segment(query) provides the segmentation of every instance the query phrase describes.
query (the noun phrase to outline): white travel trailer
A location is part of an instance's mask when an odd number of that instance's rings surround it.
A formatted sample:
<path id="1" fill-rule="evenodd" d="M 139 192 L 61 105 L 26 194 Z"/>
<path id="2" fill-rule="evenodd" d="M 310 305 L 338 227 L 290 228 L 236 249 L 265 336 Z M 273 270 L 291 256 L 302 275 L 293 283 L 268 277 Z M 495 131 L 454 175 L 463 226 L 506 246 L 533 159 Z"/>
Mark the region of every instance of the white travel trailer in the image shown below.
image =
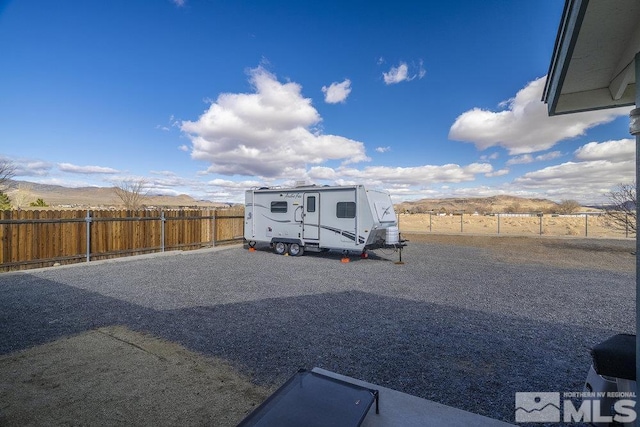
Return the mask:
<path id="1" fill-rule="evenodd" d="M 365 254 L 367 250 L 385 247 L 390 248 L 402 248 L 406 244 L 399 239 L 398 225 L 392 202 L 388 193 L 383 191 L 367 189 L 363 185 L 341 186 L 326 186 L 305 185 L 290 188 L 266 187 L 246 191 L 244 237 L 249 246 L 253 247 L 258 243 L 270 243 L 276 253 L 300 256 L 306 251 L 342 250 L 344 254 L 354 250 Z"/>

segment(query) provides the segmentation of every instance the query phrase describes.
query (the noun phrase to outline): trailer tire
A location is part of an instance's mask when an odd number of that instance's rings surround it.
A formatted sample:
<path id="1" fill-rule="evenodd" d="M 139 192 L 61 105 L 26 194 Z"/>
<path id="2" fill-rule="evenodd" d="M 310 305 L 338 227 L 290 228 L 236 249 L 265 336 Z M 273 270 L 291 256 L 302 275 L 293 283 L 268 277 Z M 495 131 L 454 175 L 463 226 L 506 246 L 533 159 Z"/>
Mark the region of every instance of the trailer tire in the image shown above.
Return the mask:
<path id="1" fill-rule="evenodd" d="M 296 243 L 290 243 L 288 251 L 291 256 L 302 256 L 304 253 L 304 247 Z"/>
<path id="2" fill-rule="evenodd" d="M 276 242 L 274 245 L 274 250 L 276 254 L 283 255 L 286 253 L 287 253 L 288 249 L 289 249 L 287 244 L 283 242 Z"/>

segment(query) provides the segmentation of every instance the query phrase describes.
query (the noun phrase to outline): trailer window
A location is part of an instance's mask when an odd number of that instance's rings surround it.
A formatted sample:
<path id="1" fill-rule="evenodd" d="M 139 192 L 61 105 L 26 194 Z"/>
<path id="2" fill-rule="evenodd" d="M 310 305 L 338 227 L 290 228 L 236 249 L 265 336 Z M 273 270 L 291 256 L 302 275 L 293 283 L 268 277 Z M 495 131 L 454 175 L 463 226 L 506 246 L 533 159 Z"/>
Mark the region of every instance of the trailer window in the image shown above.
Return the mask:
<path id="1" fill-rule="evenodd" d="M 336 214 L 338 218 L 355 218 L 356 210 L 356 202 L 338 202 L 337 205 Z"/>
<path id="2" fill-rule="evenodd" d="M 306 211 L 309 212 L 315 212 L 316 210 L 316 197 L 314 196 L 308 196 L 307 199 L 307 204 Z"/>
<path id="3" fill-rule="evenodd" d="M 275 201 L 271 202 L 271 212 L 274 213 L 286 213 L 287 211 L 288 205 L 286 201 Z"/>

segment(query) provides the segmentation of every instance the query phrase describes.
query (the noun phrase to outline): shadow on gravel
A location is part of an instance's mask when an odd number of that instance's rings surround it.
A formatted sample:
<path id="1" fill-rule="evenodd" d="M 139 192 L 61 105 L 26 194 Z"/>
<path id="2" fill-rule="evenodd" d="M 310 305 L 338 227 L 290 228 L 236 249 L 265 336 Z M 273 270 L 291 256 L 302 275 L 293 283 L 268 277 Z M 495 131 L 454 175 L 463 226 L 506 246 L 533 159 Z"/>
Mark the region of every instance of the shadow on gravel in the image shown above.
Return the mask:
<path id="1" fill-rule="evenodd" d="M 265 384 L 281 383 L 300 367 L 319 367 L 469 411 L 509 421 L 514 420 L 514 399 L 516 391 L 581 391 L 590 361 L 588 350 L 590 346 L 612 335 L 612 331 L 525 320 L 469 310 L 453 310 L 445 306 L 386 297 L 360 292 L 341 293 L 268 300 L 221 306 L 192 308 L 165 313 L 165 325 L 146 325 L 154 332 L 193 349 L 225 358 L 248 368 L 257 382 Z"/>
<path id="2" fill-rule="evenodd" d="M 618 331 L 543 322 L 376 295 L 356 291 L 255 301 L 242 303 L 164 311 L 156 311 L 90 292 L 31 277 L 28 284 L 3 284 L 0 290 L 0 353 L 4 354 L 103 326 L 120 324 L 179 343 L 192 350 L 224 358 L 253 377 L 256 382 L 265 385 L 279 384 L 299 368 L 316 366 L 466 410 L 502 420 L 513 421 L 515 391 L 580 391 L 590 362 L 588 348 Z"/>
<path id="3" fill-rule="evenodd" d="M 17 351 L 50 342 L 62 337 L 80 333 L 105 326 L 125 324 L 133 325 L 145 318 L 153 318 L 158 316 L 158 312 L 93 292 L 79 289 L 51 281 L 25 275 L 22 283 L 2 283 L 0 289 L 0 355 Z"/>
<path id="4" fill-rule="evenodd" d="M 389 248 L 391 249 L 380 249 L 367 251 L 367 259 L 361 259 L 361 252 L 356 251 L 352 251 L 348 253 L 349 262 L 358 262 L 370 260 L 383 261 L 391 261 L 396 262 L 399 258 L 399 251 L 396 249 Z M 338 250 L 327 250 L 319 252 L 307 251 L 304 256 L 322 259 L 333 260 L 339 262 L 343 257 L 342 251 Z M 260 252 L 271 253 L 275 256 L 282 256 L 280 255 L 276 255 L 271 247 L 263 244 L 259 244 L 254 248 Z"/>

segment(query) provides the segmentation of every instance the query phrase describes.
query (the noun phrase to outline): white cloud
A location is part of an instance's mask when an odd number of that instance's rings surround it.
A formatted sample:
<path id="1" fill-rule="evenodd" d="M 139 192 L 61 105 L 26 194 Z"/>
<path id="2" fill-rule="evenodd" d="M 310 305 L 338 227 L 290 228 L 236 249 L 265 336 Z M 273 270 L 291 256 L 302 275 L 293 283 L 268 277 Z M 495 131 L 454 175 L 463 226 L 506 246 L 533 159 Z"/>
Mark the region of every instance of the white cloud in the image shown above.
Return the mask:
<path id="1" fill-rule="evenodd" d="M 575 161 L 567 162 L 527 173 L 511 182 L 511 187 L 523 192 L 534 193 L 556 200 L 569 199 L 574 199 L 584 203 L 600 203 L 607 202 L 607 195 L 617 184 L 634 182 L 635 176 L 635 141 L 631 139 L 623 139 L 618 141 L 591 142 L 575 150 L 574 155 Z"/>
<path id="2" fill-rule="evenodd" d="M 614 162 L 606 160 L 597 160 L 581 162 L 568 162 L 527 173 L 513 181 L 513 185 L 528 191 L 536 191 L 555 199 L 575 199 L 585 203 L 602 202 L 608 192 L 619 183 L 628 183 L 633 181 L 635 176 L 635 159 L 621 162 Z"/>
<path id="3" fill-rule="evenodd" d="M 399 83 L 403 81 L 408 80 L 408 67 L 406 63 L 400 63 L 399 67 L 392 67 L 389 71 L 385 73 L 383 71 L 383 77 L 384 81 L 387 85 Z"/>
<path id="4" fill-rule="evenodd" d="M 574 152 L 575 158 L 579 160 L 604 160 L 615 161 L 613 162 L 631 160 L 635 159 L 636 151 L 636 144 L 634 139 L 623 139 L 621 140 L 613 140 L 600 143 L 596 142 L 590 142 L 579 148 Z"/>
<path id="5" fill-rule="evenodd" d="M 167 170 L 152 170 L 148 172 L 153 175 L 157 175 L 167 177 L 177 177 L 178 175 L 176 172 Z"/>
<path id="6" fill-rule="evenodd" d="M 532 163 L 538 161 L 547 161 L 555 159 L 562 156 L 562 152 L 558 151 L 554 151 L 548 153 L 542 154 L 534 157 L 530 154 L 526 154 L 518 156 L 514 156 L 506 162 L 507 165 L 524 164 Z"/>
<path id="7" fill-rule="evenodd" d="M 186 0 L 171 0 L 177 7 L 181 7 L 185 6 L 186 2 Z"/>
<path id="8" fill-rule="evenodd" d="M 335 169 L 327 167 L 317 166 L 319 167 L 313 167 L 308 171 L 308 175 L 311 179 L 322 180 L 330 180 L 332 181 L 338 179 L 338 174 Z"/>
<path id="9" fill-rule="evenodd" d="M 421 79 L 426 75 L 426 71 L 422 60 L 421 59 L 416 67 L 415 62 L 412 66 L 412 75 L 409 74 L 409 65 L 405 62 L 400 62 L 397 67 L 392 67 L 387 73 L 383 72 L 383 77 L 384 81 L 387 85 L 396 84 L 405 81 L 410 81 L 416 78 Z M 417 69 L 418 69 L 414 72 L 413 69 Z M 382 63 L 378 62 L 380 64 Z"/>
<path id="10" fill-rule="evenodd" d="M 187 145 L 183 144 L 179 146 L 178 149 L 182 151 L 187 152 L 189 151 L 189 147 Z"/>
<path id="11" fill-rule="evenodd" d="M 258 187 L 262 185 L 262 183 L 258 181 L 252 180 L 235 181 L 219 179 L 210 180 L 207 184 L 221 188 L 233 190 L 239 190 L 244 191 L 250 188 L 254 187 Z"/>
<path id="12" fill-rule="evenodd" d="M 58 163 L 58 169 L 63 172 L 71 173 L 84 174 L 115 174 L 121 172 L 113 168 L 98 166 L 82 166 L 74 165 L 70 163 Z"/>
<path id="13" fill-rule="evenodd" d="M 607 194 L 617 185 L 621 183 L 632 183 L 635 178 L 635 139 L 622 139 L 622 140 L 588 143 L 574 151 L 575 161 L 568 162 L 527 173 L 513 181 L 512 187 L 527 192 L 535 192 L 555 200 L 568 199 L 574 199 L 584 203 L 600 203 L 607 202 Z"/>
<path id="14" fill-rule="evenodd" d="M 494 160 L 498 158 L 499 157 L 499 153 L 497 152 L 495 152 L 489 155 L 484 155 L 480 156 L 480 159 L 484 161 L 489 160 Z"/>
<path id="15" fill-rule="evenodd" d="M 490 172 L 485 174 L 486 177 L 494 177 L 503 176 L 509 174 L 510 170 L 508 168 L 504 168 L 496 171 Z"/>
<path id="16" fill-rule="evenodd" d="M 51 163 L 43 161 L 35 160 L 17 160 L 13 162 L 16 168 L 14 177 L 42 176 L 47 176 L 53 167 Z"/>
<path id="17" fill-rule="evenodd" d="M 340 160 L 345 164 L 368 161 L 363 143 L 340 136 L 322 134 L 318 131 L 310 131 L 322 120 L 317 111 L 311 104 L 311 100 L 301 95 L 301 86 L 293 82 L 280 83 L 275 76 L 261 67 L 249 71 L 254 93 L 246 94 L 223 93 L 196 121 L 183 121 L 181 129 L 191 139 L 193 146 L 191 156 L 195 159 L 210 162 L 209 172 L 227 175 L 256 175 L 264 177 L 284 177 L 305 169 L 307 165 L 319 165 L 329 160 Z"/>
<path id="18" fill-rule="evenodd" d="M 333 82 L 329 87 L 323 86 L 322 91 L 325 95 L 325 102 L 330 104 L 341 103 L 345 102 L 347 98 L 351 92 L 351 82 L 349 79 L 345 79 L 342 83 Z"/>
<path id="19" fill-rule="evenodd" d="M 399 167 L 377 166 L 366 167 L 362 169 L 348 168 L 342 168 L 337 171 L 337 174 L 344 179 L 350 179 L 354 182 L 366 182 L 387 187 L 398 184 L 411 186 L 418 185 L 431 185 L 437 183 L 456 183 L 473 181 L 478 174 L 484 174 L 492 172 L 493 169 L 491 165 L 486 163 L 473 163 L 465 166 L 461 166 L 456 164 L 448 164 L 439 166 L 435 165 L 426 165 L 414 167 Z"/>
<path id="20" fill-rule="evenodd" d="M 421 60 L 419 61 L 418 72 L 418 78 L 421 79 L 426 75 L 426 70 L 424 69 L 424 65 L 423 60 Z"/>
<path id="21" fill-rule="evenodd" d="M 531 82 L 517 93 L 514 98 L 500 103 L 507 108 L 502 111 L 491 111 L 475 108 L 461 114 L 450 128 L 449 136 L 451 140 L 471 142 L 479 149 L 483 150 L 493 146 L 500 146 L 508 150 L 511 155 L 525 154 L 549 149 L 561 140 L 584 135 L 587 129 L 613 120 L 618 116 L 628 114 L 630 108 L 620 108 L 549 117 L 545 105 L 541 100 L 546 76 Z"/>
<path id="22" fill-rule="evenodd" d="M 515 156 L 513 157 L 506 162 L 507 165 L 524 164 L 526 164 L 534 162 L 534 157 L 530 154 L 523 154 L 525 155 Z"/>
<path id="23" fill-rule="evenodd" d="M 389 146 L 385 146 L 387 147 L 376 147 L 375 150 L 376 152 L 383 153 L 390 151 L 391 151 L 391 147 Z"/>
<path id="24" fill-rule="evenodd" d="M 552 160 L 558 158 L 562 156 L 562 152 L 560 151 L 554 151 L 552 152 L 551 152 L 536 156 L 535 159 L 537 161 L 547 161 Z"/>

